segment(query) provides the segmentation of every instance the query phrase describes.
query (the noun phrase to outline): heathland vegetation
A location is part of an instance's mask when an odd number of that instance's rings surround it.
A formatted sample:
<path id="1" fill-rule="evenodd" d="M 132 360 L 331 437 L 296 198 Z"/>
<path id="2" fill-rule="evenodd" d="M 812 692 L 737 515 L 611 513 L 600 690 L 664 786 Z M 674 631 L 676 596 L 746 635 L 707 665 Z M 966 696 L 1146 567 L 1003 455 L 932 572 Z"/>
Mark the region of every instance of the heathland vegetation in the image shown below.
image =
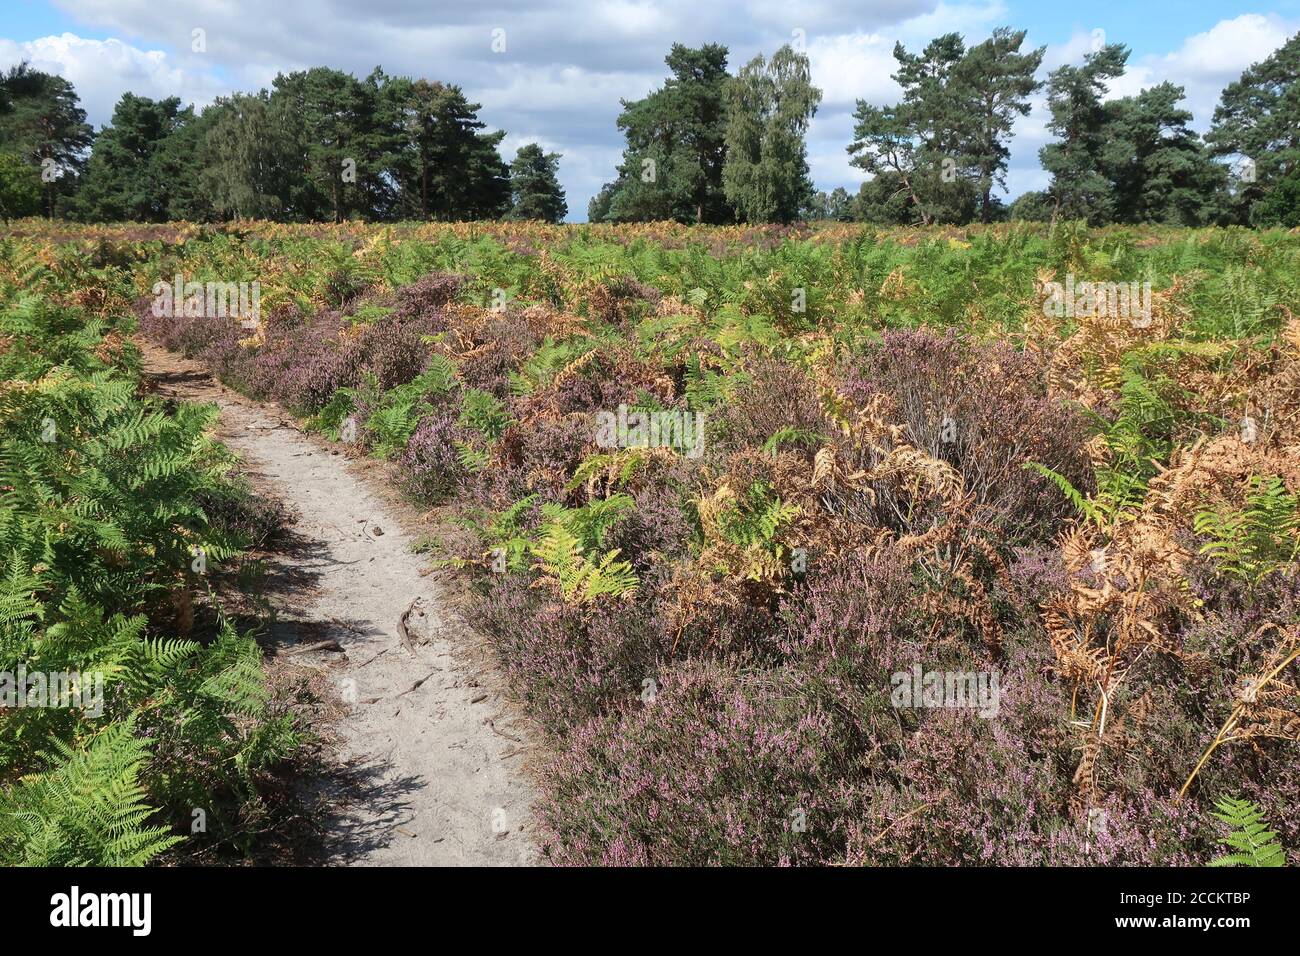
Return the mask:
<path id="1" fill-rule="evenodd" d="M 109 726 L 47 715 L 7 745 L 6 807 L 31 807 L 30 825 L 72 827 L 65 775 L 105 773 L 164 813 L 134 821 L 166 824 L 178 759 L 213 768 L 205 784 L 235 794 L 293 743 L 293 730 L 266 712 L 249 643 L 229 632 L 207 648 L 176 641 L 171 616 L 195 547 L 231 549 L 242 518 L 195 409 L 159 409 L 132 394 L 131 309 L 144 336 L 203 361 L 229 386 L 279 403 L 348 451 L 393 461 L 406 492 L 443 518 L 432 548 L 473 585 L 473 622 L 491 644 L 545 751 L 537 820 L 549 858 L 563 863 L 1204 864 L 1219 853 L 1218 801 L 1258 835 L 1260 812 L 1294 853 L 1297 831 L 1300 490 L 1300 241 L 1284 231 L 1089 228 L 1077 223 L 929 229 L 505 225 L 64 227 L 29 222 L 0 245 L 5 280 L 6 446 L 6 663 L 57 652 L 71 670 L 111 654 L 119 681 Z M 153 309 L 158 284 L 179 273 L 196 280 L 258 277 L 263 315 L 258 327 Z M 179 741 L 155 709 L 194 714 Z M 41 443 L 45 418 L 76 442 Z"/>
<path id="2" fill-rule="evenodd" d="M 804 54 L 787 46 L 729 73 L 724 46 L 673 47 L 663 88 L 623 105 L 624 157 L 582 226 L 568 226 L 556 155 L 526 144 L 509 165 L 462 90 L 422 79 L 312 68 L 198 109 L 128 94 L 96 135 L 66 80 L 19 65 L 0 82 L 0 309 L 0 863 L 127 865 L 196 851 L 254 853 L 277 822 L 292 771 L 317 729 L 267 665 L 261 608 L 226 604 L 259 574 L 255 554 L 279 524 L 277 507 L 251 494 L 213 432 L 216 410 L 158 398 L 141 372 L 140 337 L 200 361 L 227 386 L 281 407 L 344 454 L 375 457 L 430 520 L 426 548 L 469 592 L 469 616 L 535 731 L 538 840 L 552 862 L 586 864 L 1277 864 L 1300 852 L 1300 381 L 1300 35 L 1228 86 L 1206 136 L 1193 132 L 1176 86 L 1107 99 L 1128 52 L 1108 44 L 1038 80 L 1042 54 L 1006 28 L 972 47 L 953 34 L 897 56 L 900 103 L 859 106 L 850 154 L 872 177 L 857 195 L 813 190 L 803 136 L 820 100 Z M 1041 152 L 1050 187 L 1001 203 L 1011 126 L 1042 88 L 1056 139 Z"/>
<path id="3" fill-rule="evenodd" d="M 258 540 L 275 521 L 231 472 L 232 460 L 209 435 L 216 408 L 168 405 L 142 392 L 133 330 L 131 275 L 116 262 L 76 242 L 54 246 L 0 238 L 0 731 L 0 863 L 33 865 L 138 864 L 194 832 L 225 840 L 257 823 L 263 770 L 295 751 L 300 734 L 293 718 L 271 704 L 258 643 L 206 599 L 209 565 L 237 567 L 241 549 Z"/>

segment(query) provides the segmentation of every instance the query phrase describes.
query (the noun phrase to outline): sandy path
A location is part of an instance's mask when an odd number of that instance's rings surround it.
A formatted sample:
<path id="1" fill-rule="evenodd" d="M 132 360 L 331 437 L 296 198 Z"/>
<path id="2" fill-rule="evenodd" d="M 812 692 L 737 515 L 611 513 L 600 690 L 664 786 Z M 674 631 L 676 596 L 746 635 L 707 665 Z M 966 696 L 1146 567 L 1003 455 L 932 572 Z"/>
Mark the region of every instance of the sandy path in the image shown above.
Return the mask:
<path id="1" fill-rule="evenodd" d="M 346 712 L 336 727 L 348 773 L 326 785 L 323 802 L 333 810 L 325 826 L 329 862 L 371 865 L 508 865 L 533 862 L 533 849 L 524 831 L 530 794 L 518 768 L 523 732 L 510 726 L 489 686 L 480 686 L 463 654 L 453 652 L 453 639 L 466 633 L 458 616 L 447 610 L 437 580 L 419 573 L 427 563 L 411 551 L 412 540 L 373 483 L 374 462 L 353 462 L 301 433 L 278 406 L 256 403 L 215 383 L 199 364 L 142 342 L 146 373 L 160 395 L 221 405 L 220 439 L 240 455 L 251 478 L 295 509 L 298 547 L 269 561 L 277 619 L 273 636 L 280 653 L 334 639 L 345 651 L 292 653 L 294 663 L 325 668 Z M 398 621 L 415 601 L 408 619 L 409 644 L 400 637 Z"/>

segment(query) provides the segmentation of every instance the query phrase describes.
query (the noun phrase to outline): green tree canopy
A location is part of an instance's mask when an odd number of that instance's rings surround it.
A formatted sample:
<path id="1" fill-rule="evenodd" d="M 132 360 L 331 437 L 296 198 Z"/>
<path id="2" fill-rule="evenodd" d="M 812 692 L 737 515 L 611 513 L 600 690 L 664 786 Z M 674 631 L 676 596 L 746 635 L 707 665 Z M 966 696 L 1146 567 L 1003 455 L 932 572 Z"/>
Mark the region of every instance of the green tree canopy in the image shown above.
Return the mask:
<path id="1" fill-rule="evenodd" d="M 299 174 L 304 186 L 293 198 L 293 205 L 301 209 L 307 219 L 331 218 L 335 223 L 364 208 L 362 180 L 379 176 L 376 160 L 374 88 L 341 71 L 321 66 L 304 71 L 277 75 L 272 85 L 273 113 L 286 130 L 292 131 Z"/>
<path id="2" fill-rule="evenodd" d="M 69 208 L 75 218 L 90 221 L 155 221 L 168 218 L 167 196 L 176 183 L 165 177 L 156 157 L 166 140 L 195 118 L 191 108 L 182 108 L 177 97 L 157 101 L 125 92 L 115 107 L 111 122 L 97 138 L 80 187 Z"/>
<path id="3" fill-rule="evenodd" d="M 1058 139 L 1040 149 L 1040 159 L 1044 169 L 1053 176 L 1049 192 L 1060 216 L 1071 219 L 1085 219 L 1094 224 L 1109 222 L 1113 214 L 1115 198 L 1104 168 L 1108 117 L 1103 101 L 1108 81 L 1123 74 L 1129 53 L 1124 45 L 1109 44 L 1087 54 L 1083 66 L 1065 65 L 1050 73 L 1047 84 L 1050 115 L 1048 128 Z"/>
<path id="4" fill-rule="evenodd" d="M 853 198 L 844 187 L 835 187 L 831 192 L 817 191 L 810 199 L 805 209 L 801 211 L 801 218 L 809 221 L 824 220 L 847 222 L 854 219 Z"/>
<path id="5" fill-rule="evenodd" d="M 957 166 L 972 171 L 979 196 L 980 219 L 987 224 L 995 218 L 998 204 L 992 193 L 994 188 L 1005 188 L 1005 176 L 1010 155 L 1009 145 L 1015 118 L 1029 114 L 1031 97 L 1042 85 L 1034 78 L 1045 52 L 1045 46 L 1025 53 L 1019 52 L 1027 32 L 999 26 L 990 38 L 971 48 L 957 65 L 954 79 L 958 107 L 953 118 L 960 126 L 962 154 Z"/>
<path id="6" fill-rule="evenodd" d="M 1167 82 L 1147 88 L 1136 95 L 1107 101 L 1108 81 L 1123 75 L 1129 51 L 1121 45 L 1107 45 L 1086 55 L 1083 66 L 1064 65 L 1048 76 L 1050 119 L 1049 128 L 1058 138 L 1039 152 L 1044 167 L 1053 177 L 1048 191 L 1055 215 L 1099 225 L 1107 223 L 1163 223 L 1194 227 L 1223 219 L 1227 175 L 1189 125 L 1193 115 L 1181 106 L 1183 88 Z"/>
<path id="7" fill-rule="evenodd" d="M 625 101 L 617 124 L 627 140 L 616 180 L 605 187 L 589 208 L 589 218 L 622 221 L 671 220 L 686 222 L 727 222 L 733 217 L 722 186 L 726 128 L 724 93 L 727 82 L 727 47 L 713 43 L 694 49 L 675 43 L 665 60 L 671 74 L 662 88 L 637 101 Z"/>
<path id="8" fill-rule="evenodd" d="M 536 142 L 520 147 L 510 167 L 510 184 L 512 199 L 510 217 L 514 219 L 535 220 L 557 223 L 564 219 L 568 211 L 563 189 L 558 180 L 558 162 L 560 154 L 546 154 Z"/>
<path id="9" fill-rule="evenodd" d="M 893 53 L 900 67 L 894 76 L 904 93 L 902 103 L 880 108 L 859 100 L 855 114 L 855 138 L 848 148 L 856 165 L 874 174 L 873 201 L 882 215 L 890 197 L 874 193 L 887 184 L 898 190 L 909 201 L 915 221 L 969 222 L 978 209 L 981 220 L 989 222 L 1001 208 L 992 191 L 1004 186 L 1014 119 L 1029 112 L 1029 97 L 1041 86 L 1034 76 L 1045 50 L 1020 53 L 1026 32 L 1000 26 L 986 41 L 967 49 L 961 36 L 953 32 L 934 39 L 918 54 L 911 54 L 899 43 Z"/>
<path id="10" fill-rule="evenodd" d="M 1273 186 L 1256 205 L 1252 213 L 1253 224 L 1264 227 L 1300 228 L 1300 170 L 1293 170 Z"/>
<path id="11" fill-rule="evenodd" d="M 812 85 L 808 57 L 786 44 L 767 60 L 761 55 L 754 57 L 727 85 L 726 157 L 722 177 L 725 196 L 740 219 L 750 222 L 792 222 L 807 205 L 814 192 L 807 163 L 805 133 L 821 99 L 821 91 Z"/>
<path id="12" fill-rule="evenodd" d="M 292 131 L 279 122 L 268 90 L 253 94 L 239 94 L 218 100 L 203 112 L 198 179 L 199 191 L 208 199 L 214 218 L 251 218 L 284 219 L 306 218 L 306 214 L 294 208 L 294 179 L 298 174 L 301 159 Z"/>
<path id="13" fill-rule="evenodd" d="M 70 195 L 85 164 L 86 153 L 95 137 L 73 86 L 64 78 L 31 69 L 26 62 L 15 65 L 0 76 L 0 97 L 6 105 L 0 112 L 0 150 L 15 153 L 23 160 L 42 170 L 43 203 L 47 215 L 54 215 L 60 198 Z"/>
<path id="14" fill-rule="evenodd" d="M 1252 222 L 1251 209 L 1276 185 L 1300 168 L 1300 36 L 1299 32 L 1267 58 L 1244 71 L 1241 77 L 1224 89 L 1206 139 L 1214 155 L 1222 157 L 1236 157 L 1241 160 L 1234 184 L 1238 202 L 1237 218 L 1242 222 Z"/>
<path id="15" fill-rule="evenodd" d="M 438 82 L 397 78 L 385 87 L 383 101 L 390 136 L 389 167 L 399 189 L 399 214 L 445 220 L 492 218 L 505 214 L 510 204 L 509 170 L 497 150 L 505 132 L 484 133 L 485 124 L 478 119 L 479 104 L 469 102 L 459 87 Z"/>
<path id="16" fill-rule="evenodd" d="M 870 180 L 862 184 L 853 201 L 852 213 L 855 220 L 880 225 L 905 225 L 915 222 L 915 206 L 900 174 L 892 170 L 885 170 L 878 173 Z"/>
<path id="17" fill-rule="evenodd" d="M 1102 150 L 1100 169 L 1110 182 L 1113 221 L 1128 223 L 1159 223 L 1188 226 L 1202 225 L 1218 217 L 1218 200 L 1226 183 L 1225 168 L 1215 163 L 1195 132 L 1188 127 L 1193 115 L 1178 105 L 1183 98 L 1183 88 L 1166 82 L 1142 91 L 1137 95 L 1105 103 L 1105 144 Z"/>
<path id="18" fill-rule="evenodd" d="M 0 219 L 7 223 L 12 219 L 35 214 L 41 210 L 41 186 L 38 169 L 14 152 L 0 152 Z"/>

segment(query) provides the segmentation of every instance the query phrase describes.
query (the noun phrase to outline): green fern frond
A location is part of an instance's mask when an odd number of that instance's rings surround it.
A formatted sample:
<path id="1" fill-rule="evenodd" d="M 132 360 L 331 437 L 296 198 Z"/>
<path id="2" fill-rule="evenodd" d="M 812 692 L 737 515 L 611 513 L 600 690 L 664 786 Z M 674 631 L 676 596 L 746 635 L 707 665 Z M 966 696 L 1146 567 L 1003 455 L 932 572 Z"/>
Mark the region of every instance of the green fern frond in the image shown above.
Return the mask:
<path id="1" fill-rule="evenodd" d="M 1034 461 L 1027 461 L 1022 464 L 1023 468 L 1033 471 L 1053 483 L 1061 492 L 1075 509 L 1088 520 L 1100 525 L 1104 523 L 1105 517 L 1102 508 L 1082 493 L 1064 476 L 1050 468 Z"/>
<path id="2" fill-rule="evenodd" d="M 148 742 L 136 736 L 133 718 L 110 725 L 78 751 L 56 740 L 57 753 L 49 755 L 53 770 L 20 780 L 9 792 L 0 791 L 0 861 L 7 865 L 40 866 L 141 866 L 181 840 L 160 827 L 145 825 L 152 812 L 139 779 L 149 756 Z"/>
<path id="3" fill-rule="evenodd" d="M 1232 830 L 1219 841 L 1236 851 L 1215 858 L 1207 864 L 1212 867 L 1236 866 L 1265 867 L 1285 867 L 1285 853 L 1274 831 L 1269 830 L 1262 810 L 1252 801 L 1232 798 L 1223 798 L 1215 802 L 1218 810 L 1211 815 L 1228 825 Z"/>
<path id="4" fill-rule="evenodd" d="M 588 604 L 603 597 L 622 598 L 629 596 L 637 589 L 638 581 L 629 562 L 618 560 L 619 551 L 615 549 L 593 560 L 583 552 L 582 543 L 576 535 L 560 522 L 549 522 L 542 527 L 539 540 L 533 548 L 535 567 L 542 571 L 543 578 L 557 586 L 565 603 Z"/>
<path id="5" fill-rule="evenodd" d="M 1203 508 L 1194 516 L 1193 527 L 1197 534 L 1207 539 L 1198 553 L 1212 557 L 1221 569 L 1231 575 L 1254 582 L 1293 564 L 1300 555 L 1300 497 L 1288 493 L 1280 477 L 1251 476 L 1243 507 L 1239 510 Z"/>

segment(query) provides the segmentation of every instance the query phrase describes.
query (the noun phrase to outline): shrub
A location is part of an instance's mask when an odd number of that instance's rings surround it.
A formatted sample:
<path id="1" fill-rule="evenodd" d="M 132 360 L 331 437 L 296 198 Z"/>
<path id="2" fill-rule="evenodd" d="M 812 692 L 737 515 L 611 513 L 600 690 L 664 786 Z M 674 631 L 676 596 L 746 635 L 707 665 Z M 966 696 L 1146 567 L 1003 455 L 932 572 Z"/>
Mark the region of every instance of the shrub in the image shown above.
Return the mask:
<path id="1" fill-rule="evenodd" d="M 495 577 L 486 596 L 477 603 L 478 616 L 518 693 L 547 732 L 561 738 L 592 717 L 624 705 L 642 692 L 643 682 L 659 673 L 659 659 L 667 653 L 670 641 L 643 605 L 580 607 L 564 603 L 529 585 L 528 578 L 515 574 Z M 652 597 L 638 595 L 636 601 L 652 601 Z"/>
<path id="2" fill-rule="evenodd" d="M 458 491 L 467 474 L 457 449 L 458 444 L 469 439 L 466 431 L 447 413 L 434 413 L 422 418 L 408 442 L 400 460 L 403 478 L 410 493 L 427 503 L 439 503 Z"/>
<path id="3" fill-rule="evenodd" d="M 1043 368 L 1029 355 L 1004 344 L 977 346 L 950 332 L 942 336 L 926 330 L 885 332 L 882 343 L 868 350 L 845 380 L 845 394 L 861 405 L 876 393 L 885 394 L 907 431 L 907 440 L 933 457 L 949 463 L 961 473 L 966 490 L 975 495 L 975 519 L 999 527 L 1008 545 L 1048 541 L 1072 510 L 1049 480 L 1023 467 L 1026 462 L 1037 462 L 1068 478 L 1077 487 L 1089 487 L 1090 467 L 1082 446 L 1087 434 L 1085 419 L 1046 393 Z"/>
<path id="4" fill-rule="evenodd" d="M 854 784 L 871 755 L 870 743 L 845 726 L 846 717 L 794 671 L 742 672 L 720 664 L 702 663 L 678 667 L 662 675 L 653 697 L 628 708 L 620 719 L 590 721 L 567 740 L 564 751 L 544 769 L 545 798 L 538 803 L 548 853 L 556 863 L 583 865 L 775 865 L 842 860 L 852 822 L 866 809 L 866 794 Z"/>

